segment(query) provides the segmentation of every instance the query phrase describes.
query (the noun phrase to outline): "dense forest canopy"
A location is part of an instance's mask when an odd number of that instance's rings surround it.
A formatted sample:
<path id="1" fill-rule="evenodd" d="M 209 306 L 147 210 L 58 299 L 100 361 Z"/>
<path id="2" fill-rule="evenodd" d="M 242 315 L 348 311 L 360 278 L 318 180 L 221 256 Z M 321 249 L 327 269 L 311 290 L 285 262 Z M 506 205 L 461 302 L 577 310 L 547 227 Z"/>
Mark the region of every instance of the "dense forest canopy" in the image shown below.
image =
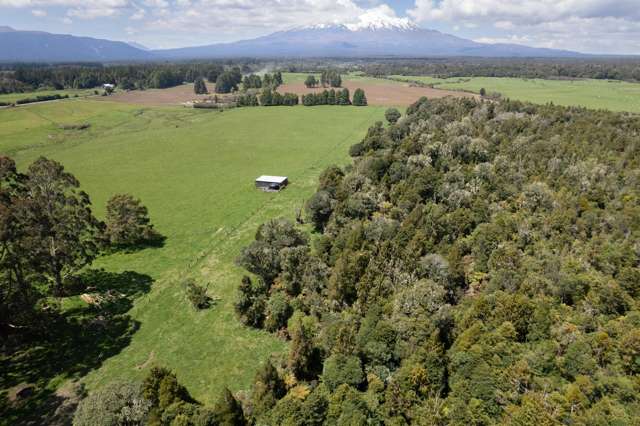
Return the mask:
<path id="1" fill-rule="evenodd" d="M 640 117 L 630 115 L 505 101 L 497 103 L 461 99 L 419 100 L 394 124 L 372 126 L 364 140 L 350 149 L 355 162 L 346 168 L 331 167 L 322 174 L 317 193 L 308 201 L 307 213 L 319 235 L 311 239 L 284 218 L 264 224 L 237 261 L 254 275 L 243 280 L 236 308 L 244 323 L 291 337 L 289 356 L 277 363 L 278 374 L 261 372 L 245 409 L 246 418 L 259 424 L 582 424 L 632 424 L 640 415 L 640 311 Z M 267 392 L 283 379 L 287 389 Z"/>

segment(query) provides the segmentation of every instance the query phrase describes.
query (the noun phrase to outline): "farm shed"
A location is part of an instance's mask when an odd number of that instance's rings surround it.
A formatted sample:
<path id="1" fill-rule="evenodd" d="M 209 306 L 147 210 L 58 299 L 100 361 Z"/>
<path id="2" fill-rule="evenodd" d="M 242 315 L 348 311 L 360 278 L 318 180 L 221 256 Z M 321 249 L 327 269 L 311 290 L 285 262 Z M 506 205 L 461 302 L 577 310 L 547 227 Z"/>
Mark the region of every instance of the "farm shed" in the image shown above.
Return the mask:
<path id="1" fill-rule="evenodd" d="M 261 189 L 264 191 L 278 191 L 284 188 L 288 183 L 288 178 L 283 176 L 274 176 L 265 175 L 258 177 L 255 181 L 256 188 Z"/>

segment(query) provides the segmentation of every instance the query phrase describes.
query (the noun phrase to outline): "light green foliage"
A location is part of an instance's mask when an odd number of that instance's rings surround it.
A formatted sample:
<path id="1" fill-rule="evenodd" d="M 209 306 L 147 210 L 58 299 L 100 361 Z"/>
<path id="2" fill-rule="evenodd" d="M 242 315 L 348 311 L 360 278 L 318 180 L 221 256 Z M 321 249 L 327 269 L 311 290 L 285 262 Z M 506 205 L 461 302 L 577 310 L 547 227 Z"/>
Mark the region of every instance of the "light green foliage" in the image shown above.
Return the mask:
<path id="1" fill-rule="evenodd" d="M 143 425 L 151 408 L 151 402 L 143 397 L 139 384 L 129 383 L 113 383 L 93 392 L 79 403 L 73 419 L 73 426 L 100 426 Z"/>

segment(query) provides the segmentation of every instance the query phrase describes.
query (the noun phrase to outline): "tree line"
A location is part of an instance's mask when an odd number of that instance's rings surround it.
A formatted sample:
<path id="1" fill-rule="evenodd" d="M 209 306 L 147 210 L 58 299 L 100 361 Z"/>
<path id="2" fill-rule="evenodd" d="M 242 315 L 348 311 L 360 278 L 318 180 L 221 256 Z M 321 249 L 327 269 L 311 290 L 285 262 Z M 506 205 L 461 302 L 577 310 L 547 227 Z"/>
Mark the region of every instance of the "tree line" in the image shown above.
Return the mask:
<path id="1" fill-rule="evenodd" d="M 390 75 L 426 75 L 440 78 L 463 77 L 505 77 L 555 79 L 569 79 L 586 78 L 631 81 L 640 81 L 640 61 L 634 58 L 586 59 L 530 59 L 496 58 L 489 59 L 477 58 L 448 58 L 444 59 L 421 59 L 375 60 L 357 67 L 370 76 L 382 77 Z"/>
<path id="2" fill-rule="evenodd" d="M 349 90 L 346 88 L 337 91 L 333 89 L 329 90 L 323 90 L 322 92 L 305 94 L 301 96 L 303 106 L 329 105 L 343 105 L 366 106 L 368 105 L 364 90 L 359 88 L 354 91 L 353 100 L 351 100 Z"/>

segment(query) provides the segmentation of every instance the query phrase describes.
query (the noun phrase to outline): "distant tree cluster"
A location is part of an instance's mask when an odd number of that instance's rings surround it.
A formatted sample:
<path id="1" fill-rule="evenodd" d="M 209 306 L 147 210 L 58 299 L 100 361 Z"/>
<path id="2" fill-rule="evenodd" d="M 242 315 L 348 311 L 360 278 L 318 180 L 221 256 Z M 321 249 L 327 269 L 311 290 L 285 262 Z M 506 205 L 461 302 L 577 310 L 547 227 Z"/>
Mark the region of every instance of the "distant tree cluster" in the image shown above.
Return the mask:
<path id="1" fill-rule="evenodd" d="M 308 75 L 306 79 L 305 78 L 305 83 L 304 83 L 307 88 L 314 88 L 318 86 L 319 82 L 316 78 L 315 75 Z"/>
<path id="2" fill-rule="evenodd" d="M 297 94 L 289 93 L 282 94 L 276 91 L 272 91 L 269 89 L 264 89 L 259 98 L 259 102 L 261 106 L 293 106 L 299 104 L 299 98 Z"/>
<path id="3" fill-rule="evenodd" d="M 351 105 L 349 89 L 345 88 L 337 91 L 333 89 L 329 90 L 324 90 L 318 93 L 311 93 L 302 95 L 302 104 L 305 106 L 328 105 Z M 364 100 L 366 103 L 366 96 Z"/>
<path id="4" fill-rule="evenodd" d="M 321 72 L 320 84 L 324 87 L 330 87 L 337 88 L 341 87 L 342 83 L 341 75 L 337 70 L 333 69 L 326 69 Z"/>
<path id="5" fill-rule="evenodd" d="M 203 78 L 199 77 L 195 79 L 194 84 L 194 90 L 195 94 L 207 94 L 208 90 Z"/>
<path id="6" fill-rule="evenodd" d="M 238 90 L 238 86 L 242 81 L 242 75 L 241 71 L 239 67 L 235 67 L 230 70 L 225 71 L 218 76 L 216 82 L 215 88 L 215 92 L 223 94 Z"/>
<path id="7" fill-rule="evenodd" d="M 249 89 L 257 89 L 262 88 L 262 80 L 260 76 L 255 74 L 251 74 L 251 75 L 246 76 L 243 78 L 242 85 L 244 91 L 247 91 Z"/>
<path id="8" fill-rule="evenodd" d="M 268 89 L 275 90 L 281 85 L 283 84 L 283 80 L 281 72 L 277 71 L 276 73 L 270 74 L 266 73 L 263 77 L 263 87 Z"/>

